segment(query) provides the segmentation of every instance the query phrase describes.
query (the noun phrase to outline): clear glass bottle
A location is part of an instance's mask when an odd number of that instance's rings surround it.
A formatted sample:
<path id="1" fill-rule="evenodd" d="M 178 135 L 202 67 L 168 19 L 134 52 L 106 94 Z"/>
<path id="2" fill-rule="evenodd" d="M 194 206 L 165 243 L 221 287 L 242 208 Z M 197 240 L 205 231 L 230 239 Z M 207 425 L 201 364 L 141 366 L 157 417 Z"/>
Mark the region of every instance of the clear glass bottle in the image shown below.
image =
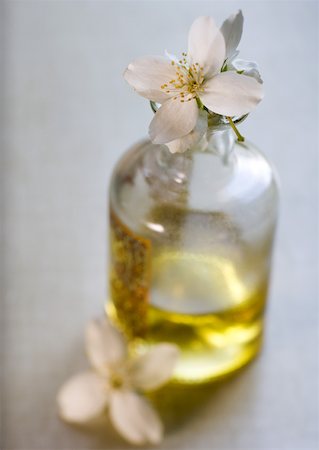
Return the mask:
<path id="1" fill-rule="evenodd" d="M 251 360 L 257 353 L 261 345 L 273 241 L 277 215 L 278 191 L 273 169 L 263 155 L 250 143 L 236 141 L 230 127 L 219 117 L 218 123 L 212 119 L 207 133 L 198 145 L 182 154 L 171 154 L 166 145 L 155 145 L 146 140 L 132 147 L 121 159 L 115 168 L 110 187 L 110 301 L 107 306 L 108 312 L 116 323 L 122 327 L 129 339 L 133 351 L 139 351 L 158 342 L 173 342 L 181 348 L 181 357 L 174 373 L 174 380 L 180 383 L 201 383 L 214 380 L 231 373 Z"/>

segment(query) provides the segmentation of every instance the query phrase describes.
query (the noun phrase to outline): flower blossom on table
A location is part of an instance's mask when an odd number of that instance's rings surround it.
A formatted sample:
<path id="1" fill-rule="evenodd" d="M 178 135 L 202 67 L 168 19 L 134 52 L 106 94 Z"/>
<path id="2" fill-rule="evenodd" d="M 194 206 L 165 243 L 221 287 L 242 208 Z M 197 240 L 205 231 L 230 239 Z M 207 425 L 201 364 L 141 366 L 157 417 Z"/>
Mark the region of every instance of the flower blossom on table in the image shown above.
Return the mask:
<path id="1" fill-rule="evenodd" d="M 207 130 L 207 124 L 208 112 L 228 117 L 241 116 L 247 114 L 259 103 L 263 96 L 262 84 L 252 76 L 252 68 L 238 69 L 241 63 L 235 58 L 238 54 L 236 49 L 241 36 L 243 22 L 241 10 L 224 22 L 221 31 L 211 17 L 202 16 L 196 19 L 191 26 L 188 37 L 188 51 L 182 54 L 182 58 L 178 60 L 174 57 L 148 56 L 139 58 L 129 64 L 124 73 L 125 80 L 142 96 L 161 105 L 155 114 L 149 128 L 149 135 L 154 144 L 166 144 L 172 152 L 183 152 L 200 140 Z"/>
<path id="2" fill-rule="evenodd" d="M 57 399 L 60 417 L 68 422 L 79 424 L 86 423 L 98 417 L 107 411 L 111 422 L 115 429 L 128 441 L 136 445 L 141 445 L 149 443 L 156 444 L 161 441 L 163 434 L 163 428 L 160 418 L 149 402 L 141 395 L 141 391 L 150 391 L 158 388 L 169 381 L 179 353 L 178 348 L 172 344 L 164 343 L 156 345 L 146 353 L 132 358 L 128 355 L 127 345 L 123 335 L 106 320 L 97 320 L 89 322 L 86 332 L 86 348 L 88 356 L 94 370 L 87 371 L 77 374 L 64 384 L 58 394 Z"/>

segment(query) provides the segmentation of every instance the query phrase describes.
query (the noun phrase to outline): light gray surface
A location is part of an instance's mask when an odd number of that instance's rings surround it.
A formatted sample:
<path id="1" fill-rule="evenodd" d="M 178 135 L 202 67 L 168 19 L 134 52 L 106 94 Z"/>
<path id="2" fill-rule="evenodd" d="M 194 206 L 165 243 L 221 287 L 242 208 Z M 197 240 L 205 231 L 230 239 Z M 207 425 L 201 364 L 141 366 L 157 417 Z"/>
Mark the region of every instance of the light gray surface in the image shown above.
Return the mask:
<path id="1" fill-rule="evenodd" d="M 161 449 L 292 449 L 305 450 L 318 448 L 318 383 L 317 286 L 315 282 L 318 271 L 317 241 L 318 63 L 318 2 L 48 2 L 10 1 L 6 4 L 5 55 L 5 150 L 3 171 L 5 178 L 5 291 L 1 324 L 5 337 L 3 348 L 3 421 L 2 448 L 15 450 L 44 449 L 48 450 L 127 448 L 108 431 L 104 439 L 64 425 L 57 417 L 55 403 L 56 390 L 67 377 L 86 366 L 82 343 L 83 326 L 90 317 L 101 311 L 106 291 L 106 190 L 113 165 L 126 148 L 146 133 L 151 114 L 147 102 L 133 93 L 121 78 L 123 68 L 136 56 L 161 53 L 165 49 L 178 52 L 185 50 L 188 26 L 197 15 L 212 14 L 219 22 L 240 6 L 244 12 L 246 23 L 241 49 L 243 57 L 256 58 L 261 65 L 266 91 L 266 99 L 241 128 L 249 138 L 260 146 L 277 167 L 282 182 L 281 209 L 265 346 L 261 357 L 237 378 L 217 389 L 207 403 L 182 426 L 169 433 Z"/>

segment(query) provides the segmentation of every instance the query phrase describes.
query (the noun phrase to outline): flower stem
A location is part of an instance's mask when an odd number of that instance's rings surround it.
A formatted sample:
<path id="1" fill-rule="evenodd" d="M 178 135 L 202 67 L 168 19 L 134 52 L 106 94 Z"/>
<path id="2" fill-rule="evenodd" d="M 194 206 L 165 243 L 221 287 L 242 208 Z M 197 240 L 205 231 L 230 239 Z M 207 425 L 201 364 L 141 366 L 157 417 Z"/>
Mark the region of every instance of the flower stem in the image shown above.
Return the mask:
<path id="1" fill-rule="evenodd" d="M 200 110 L 201 109 L 205 109 L 205 108 L 199 97 L 196 97 L 197 104 Z"/>
<path id="2" fill-rule="evenodd" d="M 244 136 L 242 136 L 237 128 L 234 123 L 231 117 L 230 116 L 226 116 L 227 120 L 228 120 L 230 125 L 237 137 L 237 140 L 240 142 L 244 142 L 245 140 Z"/>

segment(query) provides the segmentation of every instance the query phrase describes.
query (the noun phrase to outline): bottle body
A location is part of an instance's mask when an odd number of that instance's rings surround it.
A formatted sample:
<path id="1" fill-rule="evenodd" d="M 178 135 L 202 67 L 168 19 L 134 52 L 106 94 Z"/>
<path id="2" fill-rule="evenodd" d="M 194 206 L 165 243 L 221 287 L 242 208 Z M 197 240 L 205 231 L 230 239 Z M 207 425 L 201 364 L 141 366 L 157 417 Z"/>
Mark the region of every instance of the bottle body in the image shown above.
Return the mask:
<path id="1" fill-rule="evenodd" d="M 159 342 L 173 342 L 181 348 L 181 355 L 174 374 L 175 381 L 182 383 L 202 383 L 222 377 L 236 370 L 252 359 L 259 350 L 261 343 L 274 233 L 277 215 L 277 188 L 272 168 L 263 156 L 251 145 L 235 143 L 224 132 L 222 137 L 215 134 L 206 147 L 172 155 L 165 146 L 154 145 L 147 141 L 137 145 L 124 155 L 114 171 L 110 189 L 110 302 L 108 308 L 112 317 L 123 329 L 130 340 L 133 351 L 140 351 Z"/>

